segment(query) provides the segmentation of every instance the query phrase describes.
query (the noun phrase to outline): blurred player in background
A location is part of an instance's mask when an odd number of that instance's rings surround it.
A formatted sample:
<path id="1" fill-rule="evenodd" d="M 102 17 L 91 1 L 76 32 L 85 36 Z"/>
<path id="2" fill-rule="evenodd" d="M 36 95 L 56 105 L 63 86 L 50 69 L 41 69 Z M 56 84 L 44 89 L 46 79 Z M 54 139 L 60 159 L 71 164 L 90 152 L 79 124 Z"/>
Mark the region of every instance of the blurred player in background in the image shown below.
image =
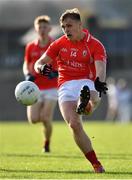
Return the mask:
<path id="1" fill-rule="evenodd" d="M 102 165 L 98 159 L 94 150 L 92 144 L 83 127 L 81 119 L 81 115 L 91 113 L 95 110 L 101 98 L 101 93 L 106 93 L 107 89 L 105 81 L 106 71 L 106 53 L 104 48 L 102 44 L 89 33 L 87 29 L 83 29 L 81 20 L 80 13 L 77 9 L 71 9 L 64 12 L 60 18 L 60 24 L 63 30 L 64 35 L 52 43 L 44 54 L 38 60 L 35 64 L 35 68 L 36 72 L 44 75 L 48 75 L 52 69 L 47 63 L 57 60 L 59 76 L 58 83 L 59 88 L 58 92 L 59 100 L 59 104 L 60 110 L 64 119 L 69 126 L 72 132 L 75 141 L 77 145 L 84 154 L 87 160 L 89 160 L 93 167 L 96 173 L 102 173 L 105 171 Z"/>
<path id="2" fill-rule="evenodd" d="M 118 104 L 119 106 L 118 99 L 118 93 L 119 95 L 118 90 L 116 83 L 116 80 L 112 77 L 108 77 L 107 80 L 108 88 L 109 90 L 107 94 L 108 104 L 106 116 L 106 120 L 109 121 L 115 121 L 117 120 L 118 112 Z"/>
<path id="3" fill-rule="evenodd" d="M 127 80 L 123 78 L 119 78 L 121 79 L 118 79 L 117 83 L 118 95 L 118 120 L 122 123 L 129 123 L 131 120 L 131 103 L 132 93 L 130 88 L 129 88 Z"/>
<path id="4" fill-rule="evenodd" d="M 36 61 L 47 49 L 53 40 L 52 39 L 49 35 L 50 29 L 51 31 L 50 17 L 46 15 L 42 15 L 44 16 L 38 16 L 34 21 L 34 27 L 38 35 L 38 39 L 35 40 L 27 44 L 26 48 L 25 49 L 25 55 L 23 67 L 23 72 L 26 80 L 32 81 L 36 83 L 41 91 L 41 96 L 39 102 L 31 106 L 27 106 L 27 115 L 29 122 L 35 123 L 40 122 L 43 124 L 44 130 L 44 140 L 43 151 L 46 152 L 50 152 L 50 143 L 52 132 L 52 123 L 53 115 L 57 100 L 57 79 L 58 73 L 57 73 L 55 61 L 52 63 L 53 71 L 47 76 L 43 76 L 39 74 L 34 71 L 34 65 Z"/>

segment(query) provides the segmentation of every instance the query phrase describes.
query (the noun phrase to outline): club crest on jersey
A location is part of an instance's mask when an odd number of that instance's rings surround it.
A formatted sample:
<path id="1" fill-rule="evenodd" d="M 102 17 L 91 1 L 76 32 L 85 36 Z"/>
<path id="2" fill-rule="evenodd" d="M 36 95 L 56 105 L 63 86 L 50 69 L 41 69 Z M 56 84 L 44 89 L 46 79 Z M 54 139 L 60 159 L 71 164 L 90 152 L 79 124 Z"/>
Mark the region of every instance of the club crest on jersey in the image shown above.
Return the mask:
<path id="1" fill-rule="evenodd" d="M 83 50 L 83 53 L 82 53 L 84 57 L 87 55 L 87 50 Z"/>

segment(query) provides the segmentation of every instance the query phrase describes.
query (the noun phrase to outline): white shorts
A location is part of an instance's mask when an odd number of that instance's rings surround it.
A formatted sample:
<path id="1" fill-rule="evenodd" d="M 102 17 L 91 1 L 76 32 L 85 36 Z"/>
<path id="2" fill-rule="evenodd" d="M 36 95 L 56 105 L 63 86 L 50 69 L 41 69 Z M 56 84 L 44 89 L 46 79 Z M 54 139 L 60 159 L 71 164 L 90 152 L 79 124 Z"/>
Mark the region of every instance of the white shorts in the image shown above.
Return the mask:
<path id="1" fill-rule="evenodd" d="M 94 82 L 92 80 L 86 79 L 82 79 L 78 80 L 72 80 L 68 81 L 61 85 L 58 91 L 59 103 L 60 105 L 62 102 L 69 101 L 77 101 L 80 95 L 80 91 L 84 85 L 87 85 L 91 91 L 96 91 L 94 86 Z"/>
<path id="2" fill-rule="evenodd" d="M 39 102 L 41 102 L 45 100 L 46 99 L 57 101 L 58 97 L 58 93 L 57 88 L 51 88 L 53 89 L 40 90 L 40 97 Z"/>

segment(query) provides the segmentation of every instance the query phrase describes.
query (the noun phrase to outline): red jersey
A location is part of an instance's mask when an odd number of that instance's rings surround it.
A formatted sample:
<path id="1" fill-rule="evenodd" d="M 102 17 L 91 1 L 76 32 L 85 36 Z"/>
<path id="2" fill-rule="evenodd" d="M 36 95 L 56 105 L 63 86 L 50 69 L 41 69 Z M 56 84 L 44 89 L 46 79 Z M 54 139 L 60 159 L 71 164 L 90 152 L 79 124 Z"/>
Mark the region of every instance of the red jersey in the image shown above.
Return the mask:
<path id="1" fill-rule="evenodd" d="M 39 89 L 45 89 L 56 88 L 57 86 L 57 78 L 50 79 L 46 76 L 44 76 L 35 72 L 34 67 L 35 62 L 36 62 L 47 49 L 51 43 L 52 41 L 51 37 L 50 40 L 50 41 L 46 46 L 42 47 L 39 46 L 38 40 L 34 40 L 33 42 L 27 44 L 26 48 L 25 49 L 25 61 L 27 61 L 29 69 L 29 72 L 33 75 L 35 76 L 35 83 L 38 85 Z M 57 66 L 56 61 L 53 61 L 52 66 L 55 71 L 57 68 Z"/>
<path id="2" fill-rule="evenodd" d="M 65 82 L 65 81 L 81 79 L 89 79 L 94 80 L 96 76 L 95 65 L 95 61 L 99 60 L 102 61 L 106 62 L 106 53 L 104 47 L 101 42 L 89 34 L 88 30 L 84 29 L 86 30 L 82 30 L 86 33 L 86 35 L 82 40 L 74 42 L 71 41 L 64 35 L 52 43 L 47 50 L 46 53 L 50 58 L 55 59 L 57 60 L 59 75 L 59 86 Z"/>

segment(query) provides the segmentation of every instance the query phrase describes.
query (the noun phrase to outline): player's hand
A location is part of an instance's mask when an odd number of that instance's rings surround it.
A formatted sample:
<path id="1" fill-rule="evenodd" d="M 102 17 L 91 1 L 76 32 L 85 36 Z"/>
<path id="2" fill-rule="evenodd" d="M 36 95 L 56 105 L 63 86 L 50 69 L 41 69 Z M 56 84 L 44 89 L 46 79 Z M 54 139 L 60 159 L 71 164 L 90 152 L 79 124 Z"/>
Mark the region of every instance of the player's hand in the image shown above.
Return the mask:
<path id="1" fill-rule="evenodd" d="M 49 79 L 57 78 L 58 76 L 58 71 L 51 71 L 48 76 Z"/>
<path id="2" fill-rule="evenodd" d="M 40 74 L 47 76 L 49 76 L 50 72 L 51 74 L 52 69 L 52 65 L 50 64 L 45 64 L 41 66 L 40 69 Z"/>
<path id="3" fill-rule="evenodd" d="M 94 85 L 95 85 L 95 89 L 99 92 L 99 97 L 101 97 L 101 93 L 102 93 L 106 94 L 107 90 L 108 90 L 106 82 L 102 82 L 98 79 L 100 78 L 98 76 L 95 80 Z"/>
<path id="4" fill-rule="evenodd" d="M 26 81 L 30 81 L 34 82 L 35 78 L 32 74 L 28 73 L 30 74 L 25 75 L 25 79 Z"/>

